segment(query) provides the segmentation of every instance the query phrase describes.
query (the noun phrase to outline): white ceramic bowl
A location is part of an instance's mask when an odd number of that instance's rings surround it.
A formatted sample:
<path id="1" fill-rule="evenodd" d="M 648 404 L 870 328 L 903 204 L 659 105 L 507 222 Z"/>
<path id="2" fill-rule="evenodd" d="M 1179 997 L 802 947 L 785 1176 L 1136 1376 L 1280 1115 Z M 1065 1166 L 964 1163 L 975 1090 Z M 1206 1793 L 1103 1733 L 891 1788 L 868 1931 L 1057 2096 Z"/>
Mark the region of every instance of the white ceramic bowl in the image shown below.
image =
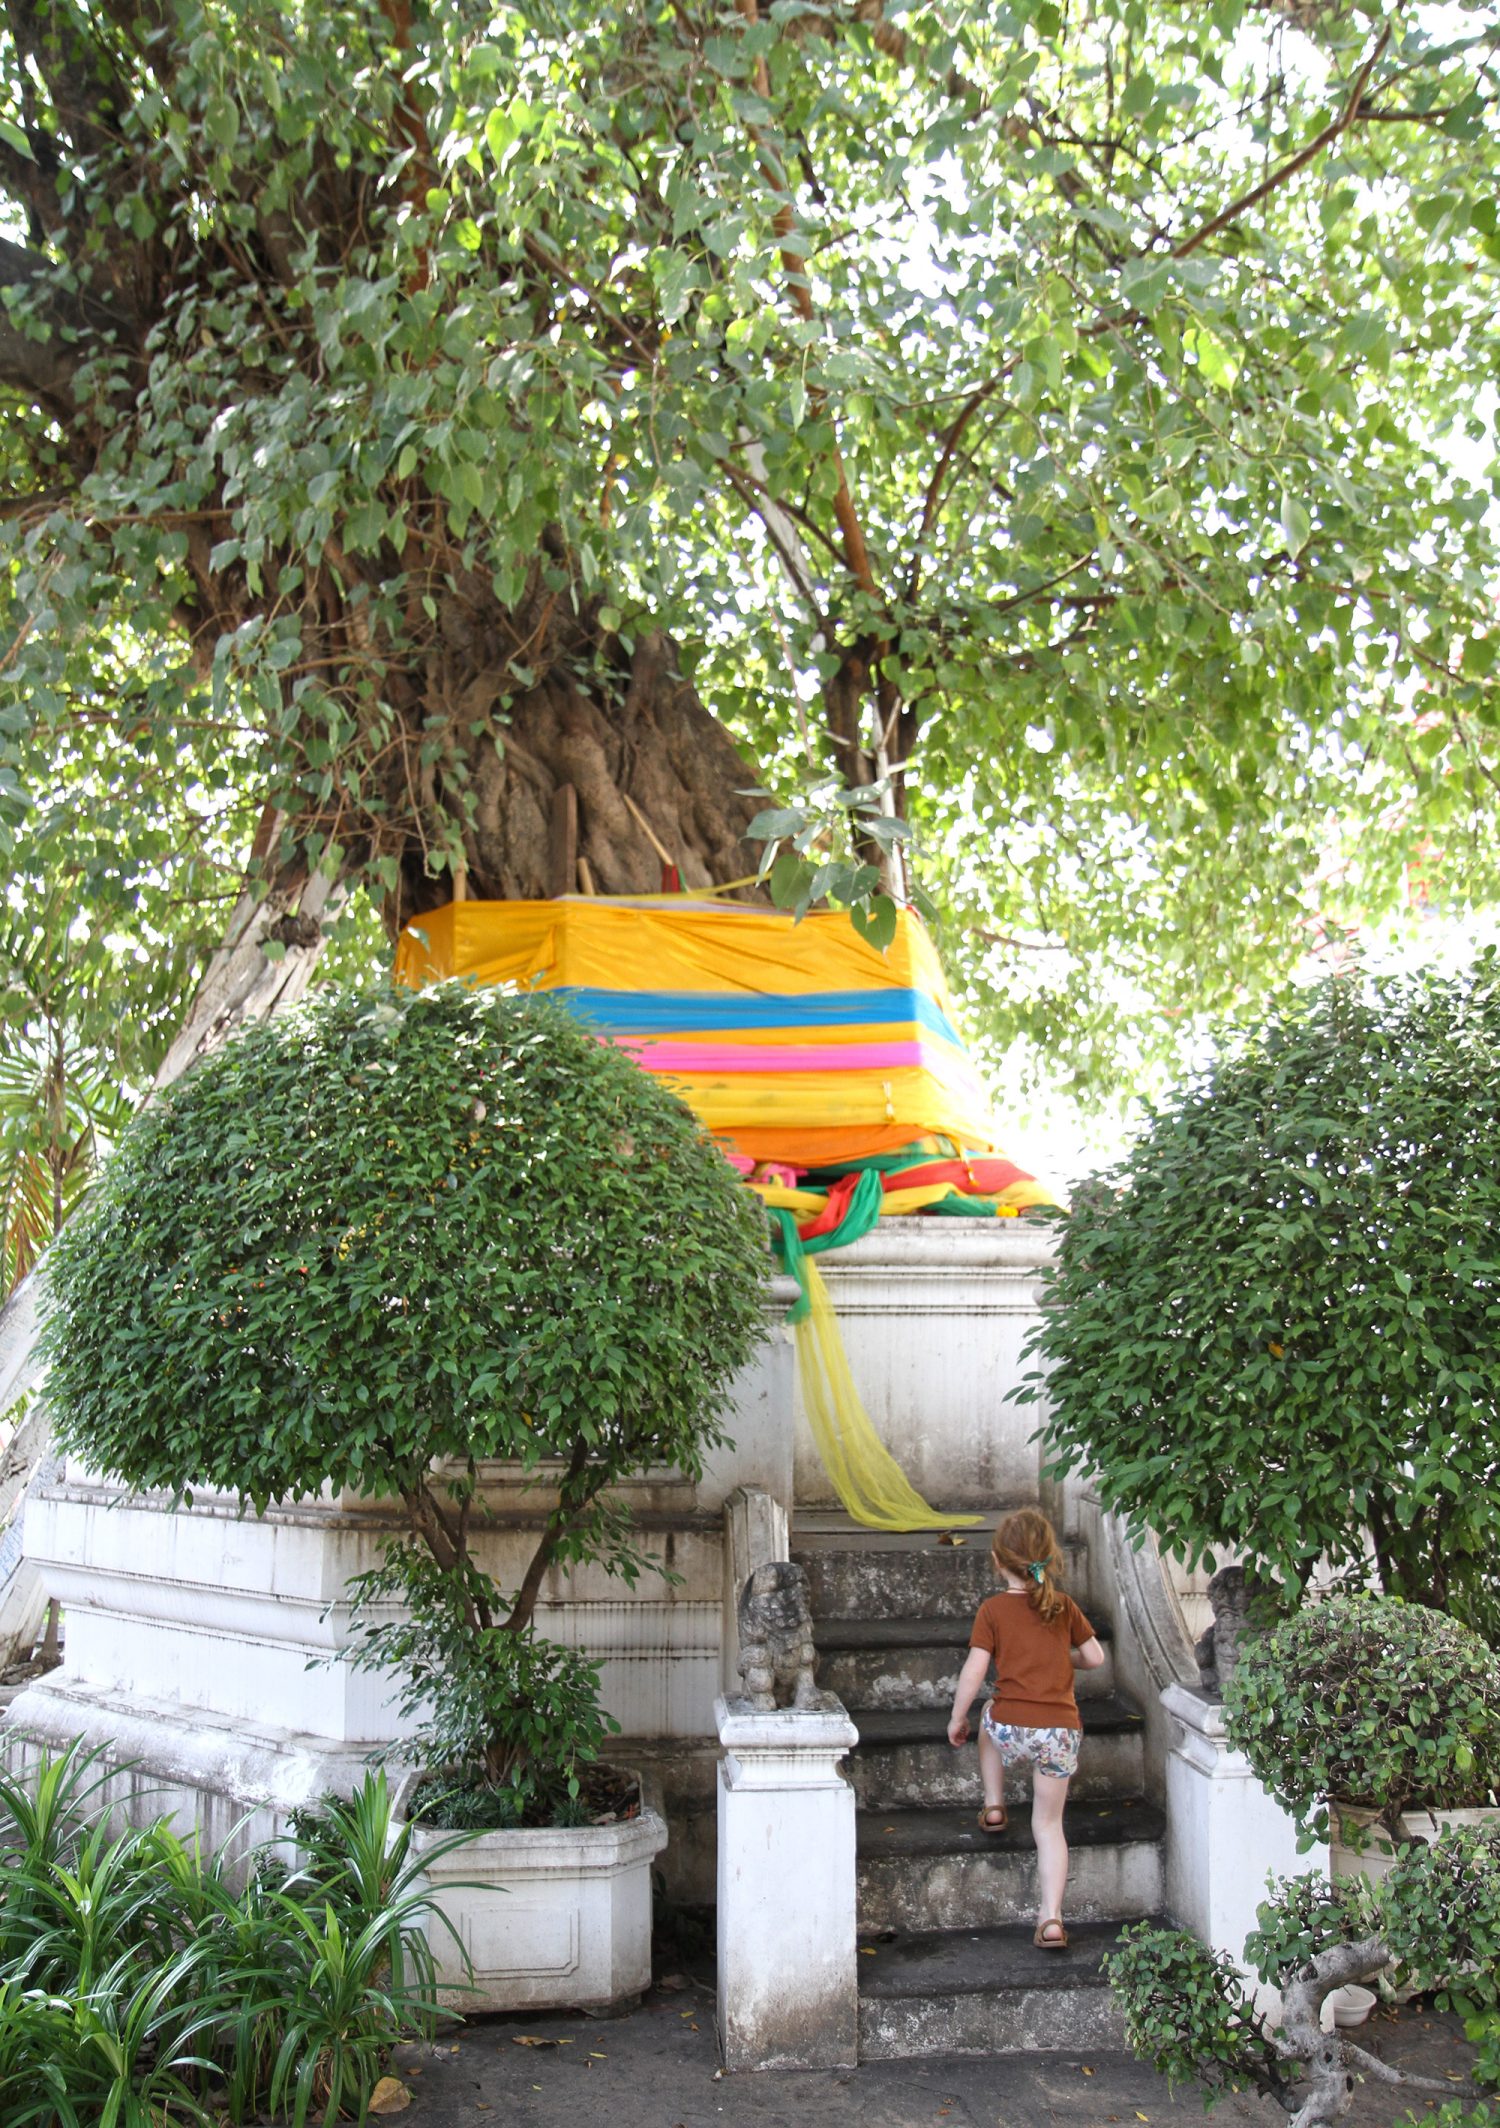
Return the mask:
<path id="1" fill-rule="evenodd" d="M 1357 1984 L 1349 1984 L 1334 1991 L 1328 1999 L 1332 2007 L 1335 2026 L 1339 2029 L 1354 2029 L 1364 2024 L 1371 2015 L 1377 1999 L 1375 1991 Z"/>

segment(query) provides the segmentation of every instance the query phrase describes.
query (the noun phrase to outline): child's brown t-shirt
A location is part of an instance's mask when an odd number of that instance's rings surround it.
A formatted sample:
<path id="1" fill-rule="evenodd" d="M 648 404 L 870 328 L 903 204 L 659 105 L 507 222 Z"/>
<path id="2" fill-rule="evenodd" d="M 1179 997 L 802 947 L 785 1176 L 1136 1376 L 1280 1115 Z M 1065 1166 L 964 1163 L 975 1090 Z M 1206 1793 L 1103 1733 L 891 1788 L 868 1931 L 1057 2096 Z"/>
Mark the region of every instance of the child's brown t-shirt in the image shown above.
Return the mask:
<path id="1" fill-rule="evenodd" d="M 1064 1608 L 1048 1621 L 1041 1618 L 1025 1593 L 1001 1591 L 981 1604 L 971 1632 L 970 1646 L 990 1652 L 994 1667 L 994 1689 L 989 1711 L 994 1722 L 1030 1727 L 1081 1728 L 1069 1650 L 1094 1638 L 1091 1624 L 1073 1599 L 1063 1596 Z"/>

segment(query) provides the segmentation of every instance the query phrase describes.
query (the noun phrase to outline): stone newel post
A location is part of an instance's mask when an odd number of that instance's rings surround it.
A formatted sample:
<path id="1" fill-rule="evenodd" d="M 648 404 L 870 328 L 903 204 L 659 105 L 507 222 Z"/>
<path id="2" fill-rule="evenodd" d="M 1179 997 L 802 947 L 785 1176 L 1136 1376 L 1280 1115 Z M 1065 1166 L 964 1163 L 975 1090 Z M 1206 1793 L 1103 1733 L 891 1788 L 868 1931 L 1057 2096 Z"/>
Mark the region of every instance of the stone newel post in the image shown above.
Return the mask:
<path id="1" fill-rule="evenodd" d="M 718 2024 L 726 2069 L 850 2067 L 858 2061 L 855 1882 L 855 1797 L 838 1764 L 857 1740 L 857 1731 L 837 1698 L 822 1694 L 820 1706 L 756 1711 L 748 1698 L 717 1699 L 716 1712 L 722 1755 L 718 1779 Z"/>
<path id="2" fill-rule="evenodd" d="M 1290 1875 L 1311 1870 L 1327 1874 L 1327 1847 L 1298 1852 L 1296 1828 L 1279 1803 L 1260 1785 L 1244 1757 L 1229 1745 L 1221 1707 L 1182 1685 L 1172 1685 L 1161 1696 L 1163 1705 L 1179 1726 L 1179 1737 L 1167 1760 L 1167 1897 L 1172 1915 L 1213 1949 L 1228 1951 L 1262 2015 L 1280 2016 L 1280 1991 L 1260 1982 L 1243 1963 L 1244 1940 L 1256 1923 L 1258 1905 L 1267 1897 L 1267 1875 Z"/>

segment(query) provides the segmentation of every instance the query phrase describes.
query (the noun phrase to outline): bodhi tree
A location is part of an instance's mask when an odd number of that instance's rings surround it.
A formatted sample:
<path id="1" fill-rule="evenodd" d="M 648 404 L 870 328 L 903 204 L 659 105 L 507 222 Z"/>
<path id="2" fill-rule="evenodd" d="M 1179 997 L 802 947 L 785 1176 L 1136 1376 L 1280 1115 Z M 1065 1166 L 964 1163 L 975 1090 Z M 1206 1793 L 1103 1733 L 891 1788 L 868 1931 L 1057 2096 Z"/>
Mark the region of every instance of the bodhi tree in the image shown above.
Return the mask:
<path id="1" fill-rule="evenodd" d="M 1227 0 L 1188 10 L 1156 0 L 992 0 L 964 9 L 876 0 L 411 5 L 411 0 L 8 0 L 0 14 L 0 375 L 7 600 L 0 803 L 14 830 L 32 760 L 75 718 L 125 620 L 148 650 L 116 708 L 150 775 L 180 778 L 184 748 L 218 739 L 259 812 L 242 897 L 165 1076 L 231 1021 L 292 996 L 352 885 L 370 889 L 392 927 L 453 896 L 658 889 L 666 862 L 691 887 L 755 873 L 754 787 L 781 799 L 778 898 L 836 893 L 880 922 L 906 824 L 996 1037 L 1044 1026 L 1052 1056 L 1083 1066 L 1114 1042 L 1120 997 L 1100 988 L 1099 942 L 1150 1006 L 1236 1001 L 1302 941 L 1305 889 L 1340 807 L 1360 831 L 1349 889 L 1371 907 L 1394 891 L 1418 833 L 1455 896 L 1487 884 L 1496 688 L 1484 506 L 1434 441 L 1474 421 L 1495 356 L 1497 37 L 1492 10 Z"/>

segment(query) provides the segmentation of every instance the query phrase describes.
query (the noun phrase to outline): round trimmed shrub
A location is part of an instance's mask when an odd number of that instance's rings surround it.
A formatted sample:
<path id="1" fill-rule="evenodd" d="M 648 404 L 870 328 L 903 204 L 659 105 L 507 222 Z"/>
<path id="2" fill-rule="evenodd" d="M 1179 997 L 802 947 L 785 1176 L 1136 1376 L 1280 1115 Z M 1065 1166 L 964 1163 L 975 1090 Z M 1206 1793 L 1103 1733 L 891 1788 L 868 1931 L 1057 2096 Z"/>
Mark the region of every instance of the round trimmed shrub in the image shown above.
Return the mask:
<path id="1" fill-rule="evenodd" d="M 1321 1560 L 1378 1578 L 1384 1593 L 1438 1606 L 1500 1642 L 1500 1377 L 1496 1333 L 1500 1264 L 1500 958 L 1486 950 L 1463 977 L 1336 978 L 1308 991 L 1252 1033 L 1228 1039 L 1224 1054 L 1152 1112 L 1124 1164 L 1101 1186 L 1080 1192 L 1060 1231 L 1059 1255 L 1033 1349 L 1046 1364 L 1034 1379 L 1052 1473 L 1089 1469 L 1103 1504 L 1194 1562 L 1224 1552 L 1299 1589 Z"/>
<path id="2" fill-rule="evenodd" d="M 1500 1659 L 1478 1635 L 1426 1606 L 1370 1597 L 1334 1597 L 1303 1607 L 1262 1637 L 1242 1640 L 1238 1664 L 1225 1693 L 1226 1729 L 1261 1781 L 1305 1827 L 1324 1832 L 1329 1802 L 1374 1810 L 1395 1830 L 1400 1812 L 1414 1803 L 1447 1809 L 1485 1802 L 1500 1773 Z"/>
<path id="3" fill-rule="evenodd" d="M 63 1446 L 135 1486 L 184 1490 L 205 1482 L 244 1494 L 258 1507 L 332 1483 L 377 1495 L 418 1494 L 435 1458 L 585 1459 L 611 1476 L 658 1463 L 697 1473 L 734 1376 L 763 1336 L 762 1298 L 768 1262 L 763 1215 L 687 1108 L 548 999 L 446 985 L 428 991 L 330 997 L 241 1033 L 131 1124 L 93 1196 L 54 1246 L 48 1395 Z"/>
<path id="4" fill-rule="evenodd" d="M 579 1807 L 583 1774 L 612 1725 L 598 1707 L 598 1668 L 581 1652 L 539 1641 L 530 1622 L 549 1565 L 590 1560 L 631 1581 L 646 1564 L 611 1486 L 644 1467 L 670 1466 L 696 1479 L 719 1431 L 731 1381 L 764 1336 L 765 1218 L 688 1110 L 619 1051 L 594 1039 L 555 1001 L 448 985 L 426 992 L 332 997 L 241 1034 L 131 1125 L 93 1196 L 53 1250 L 49 1393 L 62 1446 L 137 1488 L 228 1488 L 259 1508 L 330 1485 L 402 1501 L 407 1530 L 350 1589 L 362 1629 L 351 1659 L 397 1673 L 412 1744 L 475 1823 L 551 1822 Z M 494 1458 L 545 1474 L 552 1499 L 518 1588 L 501 1591 L 472 1551 L 480 1463 Z"/>

